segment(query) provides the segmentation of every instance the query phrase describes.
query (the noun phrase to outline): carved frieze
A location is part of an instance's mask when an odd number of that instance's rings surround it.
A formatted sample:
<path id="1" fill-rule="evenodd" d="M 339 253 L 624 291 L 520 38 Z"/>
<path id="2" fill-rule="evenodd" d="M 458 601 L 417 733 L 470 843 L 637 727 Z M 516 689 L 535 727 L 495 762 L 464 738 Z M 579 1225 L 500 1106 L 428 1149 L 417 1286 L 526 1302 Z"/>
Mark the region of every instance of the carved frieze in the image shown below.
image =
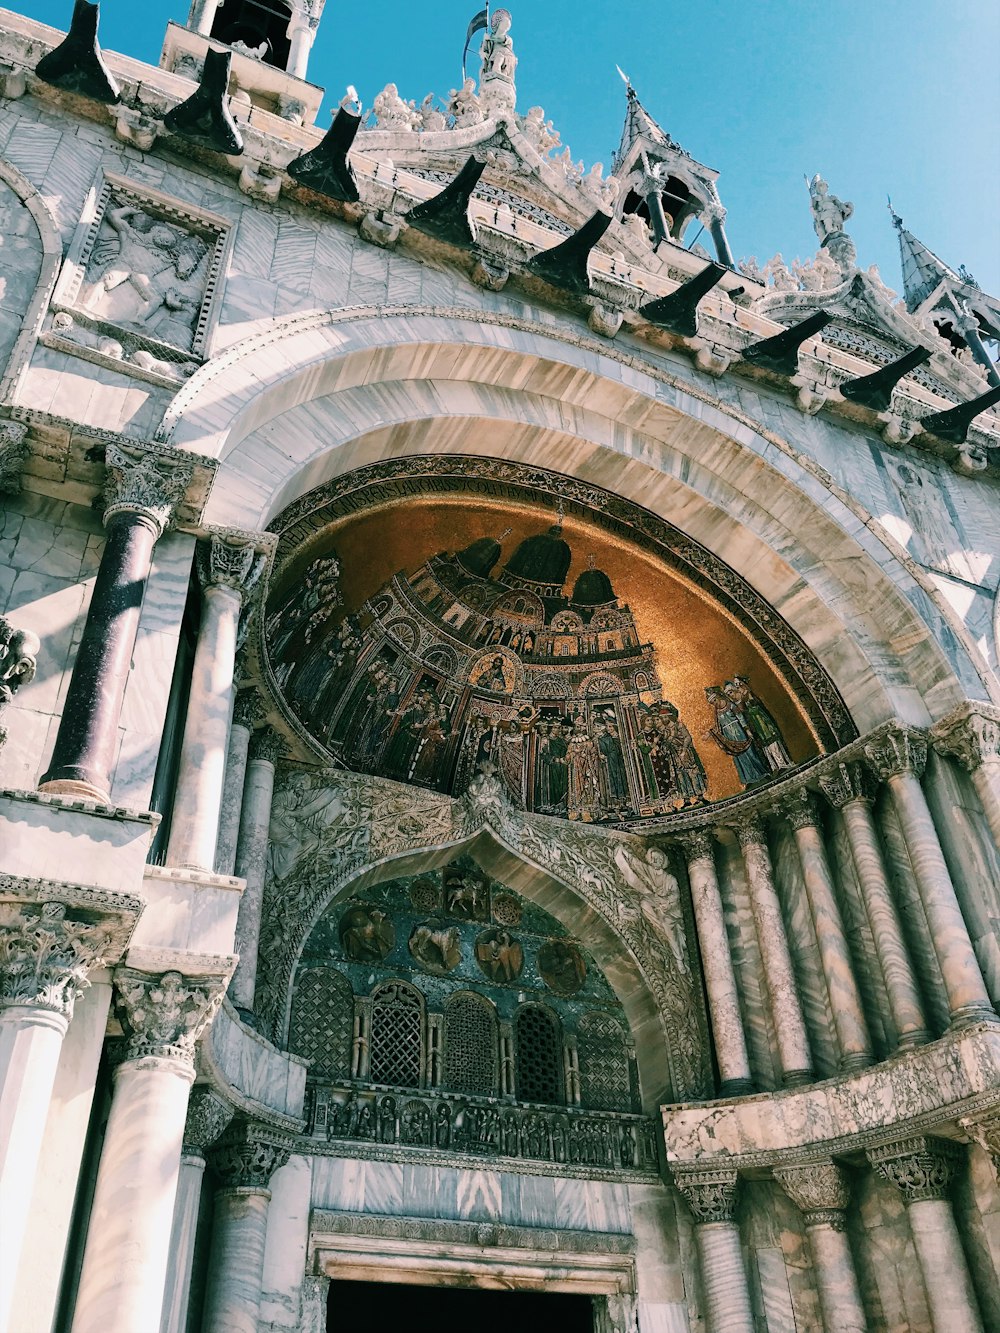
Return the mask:
<path id="1" fill-rule="evenodd" d="M 0 494 L 16 494 L 21 488 L 21 471 L 28 449 L 27 427 L 23 423 L 12 421 L 0 421 Z"/>
<path id="2" fill-rule="evenodd" d="M 635 1252 L 635 1240 L 630 1234 L 520 1226 L 496 1222 L 480 1222 L 388 1216 L 369 1213 L 363 1214 L 316 1210 L 312 1215 L 312 1234 L 319 1242 L 324 1235 L 365 1236 L 375 1238 L 423 1241 L 444 1244 L 472 1245 L 481 1248 L 523 1249 L 533 1251 L 629 1255 Z"/>

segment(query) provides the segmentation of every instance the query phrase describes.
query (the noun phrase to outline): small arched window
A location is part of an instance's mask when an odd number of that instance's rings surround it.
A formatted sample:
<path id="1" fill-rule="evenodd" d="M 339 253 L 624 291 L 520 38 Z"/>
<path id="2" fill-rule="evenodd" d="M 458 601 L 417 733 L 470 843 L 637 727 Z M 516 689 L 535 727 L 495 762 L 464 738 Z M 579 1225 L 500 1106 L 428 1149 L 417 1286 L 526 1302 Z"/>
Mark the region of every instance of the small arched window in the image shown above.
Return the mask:
<path id="1" fill-rule="evenodd" d="M 472 1094 L 493 1095 L 497 1092 L 498 1045 L 498 1029 L 496 1012 L 490 1000 L 471 992 L 463 991 L 449 997 L 445 1007 L 444 1085 L 450 1090 Z"/>
<path id="2" fill-rule="evenodd" d="M 406 1088 L 415 1088 L 421 1085 L 424 1066 L 424 1037 L 423 1004 L 420 993 L 406 983 L 394 982 L 380 987 L 373 996 L 371 1014 L 369 1076 L 374 1083 Z"/>
<path id="3" fill-rule="evenodd" d="M 339 970 L 325 966 L 307 968 L 299 973 L 294 992 L 288 1044 L 291 1051 L 312 1061 L 311 1073 L 343 1078 L 349 1074 L 353 1028 L 353 993 L 350 983 Z"/>
<path id="4" fill-rule="evenodd" d="M 555 1014 L 544 1005 L 530 1004 L 521 1007 L 517 1013 L 515 1031 L 516 1052 L 515 1056 L 516 1094 L 519 1101 L 558 1104 L 564 1102 L 563 1081 L 563 1058 L 561 1026 Z"/>
<path id="5" fill-rule="evenodd" d="M 632 1097 L 629 1063 L 625 1034 L 620 1023 L 608 1014 L 592 1012 L 583 1016 L 578 1024 L 577 1037 L 582 1104 L 589 1109 L 622 1111 L 631 1109 Z"/>

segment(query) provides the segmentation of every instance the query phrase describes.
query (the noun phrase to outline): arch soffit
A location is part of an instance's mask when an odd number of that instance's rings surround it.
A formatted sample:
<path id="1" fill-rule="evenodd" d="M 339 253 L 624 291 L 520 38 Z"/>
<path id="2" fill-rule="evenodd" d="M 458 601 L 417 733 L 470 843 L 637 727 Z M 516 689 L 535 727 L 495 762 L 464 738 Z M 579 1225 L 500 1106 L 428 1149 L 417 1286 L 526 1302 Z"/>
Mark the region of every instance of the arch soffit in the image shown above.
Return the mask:
<path id="1" fill-rule="evenodd" d="M 10 354 L 0 385 L 0 401 L 16 402 L 16 389 L 27 366 L 55 285 L 63 256 L 62 238 L 57 221 L 48 204 L 32 182 L 8 160 L 0 158 L 0 179 L 18 197 L 33 219 L 42 246 L 42 259 L 34 291 L 24 315 L 21 328 Z"/>
<path id="2" fill-rule="evenodd" d="M 858 662 L 844 662 L 838 684 L 844 694 L 869 700 L 855 717 L 862 728 L 893 714 L 920 725 L 967 697 L 992 697 L 998 688 L 971 634 L 925 573 L 857 501 L 835 485 L 814 460 L 743 414 L 650 366 L 587 340 L 563 341 L 514 320 L 484 324 L 479 312 L 403 313 L 391 320 L 355 310 L 345 323 L 328 316 L 299 317 L 226 351 L 202 369 L 173 400 L 159 431 L 171 444 L 222 459 L 205 519 L 226 526 L 261 527 L 279 507 L 333 476 L 389 452 L 448 452 L 442 433 L 475 425 L 476 441 L 462 451 L 523 458 L 587 480 L 608 483 L 608 451 L 615 454 L 614 491 L 655 511 L 649 495 L 669 477 L 675 482 L 659 507 L 686 527 L 693 498 L 710 507 L 690 534 L 734 567 L 788 619 L 815 652 L 817 610 L 836 627 L 822 637 L 831 644 L 851 637 L 867 660 L 863 687 L 847 689 L 844 676 L 857 676 Z M 789 573 L 782 589 L 759 582 L 782 567 Z M 959 648 L 953 665 L 940 644 Z M 881 640 L 866 647 L 863 638 L 874 633 Z M 281 440 L 271 424 L 282 418 Z"/>

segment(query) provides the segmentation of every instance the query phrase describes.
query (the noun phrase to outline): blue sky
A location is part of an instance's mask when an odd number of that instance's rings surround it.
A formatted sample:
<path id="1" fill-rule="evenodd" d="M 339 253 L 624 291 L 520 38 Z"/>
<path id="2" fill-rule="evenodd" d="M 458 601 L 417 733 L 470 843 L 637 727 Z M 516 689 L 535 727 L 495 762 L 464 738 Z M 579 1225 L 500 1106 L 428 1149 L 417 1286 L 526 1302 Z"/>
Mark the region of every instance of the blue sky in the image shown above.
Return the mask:
<path id="1" fill-rule="evenodd" d="M 615 63 L 627 71 L 648 109 L 691 154 L 720 171 L 719 192 L 729 211 L 728 230 L 735 255 L 806 257 L 815 250 L 803 173 L 822 172 L 836 194 L 856 204 L 851 226 L 862 264 L 878 263 L 889 286 L 899 288 L 898 250 L 886 209 L 887 192 L 909 228 L 953 266 L 964 263 L 986 289 L 1000 294 L 1000 81 L 1000 5 L 994 0 L 589 0 L 507 0 L 518 55 L 518 109 L 541 103 L 577 159 L 608 162 L 619 137 L 625 99 Z M 408 99 L 448 91 L 457 81 L 465 27 L 481 0 L 327 2 L 309 72 L 336 104 L 347 82 L 356 85 L 366 106 L 390 79 Z M 187 0 L 103 0 L 101 43 L 155 63 L 167 19 L 185 20 Z M 66 27 L 72 0 L 22 0 L 11 7 L 55 26 Z"/>

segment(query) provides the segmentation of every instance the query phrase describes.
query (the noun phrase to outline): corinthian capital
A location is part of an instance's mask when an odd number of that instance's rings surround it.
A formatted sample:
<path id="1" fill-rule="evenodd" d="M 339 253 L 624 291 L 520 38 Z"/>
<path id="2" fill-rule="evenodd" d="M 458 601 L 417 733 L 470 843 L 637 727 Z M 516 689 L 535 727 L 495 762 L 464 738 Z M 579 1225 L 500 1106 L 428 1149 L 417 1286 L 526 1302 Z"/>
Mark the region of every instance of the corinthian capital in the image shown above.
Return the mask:
<path id="1" fill-rule="evenodd" d="M 737 838 L 741 847 L 745 847 L 749 845 L 761 845 L 766 847 L 767 843 L 766 833 L 761 817 L 755 813 L 748 813 L 733 820 L 730 826 Z"/>
<path id="2" fill-rule="evenodd" d="M 942 1199 L 946 1197 L 958 1163 L 963 1153 L 961 1146 L 950 1140 L 926 1136 L 917 1136 L 868 1150 L 867 1154 L 870 1164 L 884 1179 L 898 1188 L 907 1204 L 920 1201 Z"/>
<path id="3" fill-rule="evenodd" d="M 825 797 L 837 809 L 841 809 L 852 801 L 863 800 L 870 803 L 875 799 L 876 791 L 872 776 L 863 764 L 857 762 L 841 763 L 818 779 L 819 785 Z"/>
<path id="4" fill-rule="evenodd" d="M 801 788 L 791 793 L 777 805 L 775 813 L 794 829 L 814 827 L 820 822 L 816 798 L 810 791 Z"/>
<path id="5" fill-rule="evenodd" d="M 266 556 L 258 552 L 258 545 L 252 537 L 231 533 L 214 533 L 205 541 L 198 544 L 198 571 L 203 587 L 225 587 L 237 593 L 244 599 L 250 594 L 260 578 L 266 565 Z"/>
<path id="6" fill-rule="evenodd" d="M 119 513 L 139 514 L 152 519 L 161 534 L 172 521 L 176 507 L 183 499 L 193 473 L 193 463 L 109 442 L 106 448 L 106 473 L 104 493 L 104 524 Z"/>
<path id="7" fill-rule="evenodd" d="M 714 859 L 714 839 L 710 830 L 705 828 L 686 830 L 676 839 L 689 863 L 699 859 Z"/>
<path id="8" fill-rule="evenodd" d="M 1000 1105 L 990 1109 L 959 1118 L 958 1122 L 969 1138 L 985 1150 L 991 1157 L 998 1181 L 1000 1181 Z"/>
<path id="9" fill-rule="evenodd" d="M 738 1186 L 738 1172 L 729 1168 L 697 1171 L 686 1171 L 674 1170 L 673 1177 L 675 1185 L 688 1204 L 697 1223 L 724 1222 L 733 1220 Z"/>
<path id="10" fill-rule="evenodd" d="M 187 977 L 175 970 L 155 976 L 126 967 L 117 969 L 115 977 L 118 1012 L 128 1036 L 126 1060 L 164 1059 L 178 1061 L 189 1067 L 193 1075 L 195 1049 L 198 1039 L 211 1024 L 221 1006 L 229 975 Z"/>
<path id="11" fill-rule="evenodd" d="M 204 1155 L 206 1149 L 218 1139 L 233 1118 L 233 1108 L 208 1085 L 200 1085 L 193 1088 L 190 1095 L 183 1139 L 184 1151 Z"/>
<path id="12" fill-rule="evenodd" d="M 15 494 L 20 490 L 22 466 L 27 452 L 27 428 L 24 424 L 13 421 L 1 421 L 0 426 L 0 494 Z"/>
<path id="13" fill-rule="evenodd" d="M 272 727 L 266 726 L 253 733 L 250 740 L 249 755 L 251 761 L 262 761 L 275 765 L 287 752 L 286 740 Z"/>
<path id="14" fill-rule="evenodd" d="M 865 755 L 878 777 L 884 781 L 904 773 L 912 773 L 919 778 L 923 772 L 927 757 L 927 740 L 924 733 L 908 727 L 894 726 L 886 732 L 865 745 Z"/>
<path id="15" fill-rule="evenodd" d="M 954 756 L 970 774 L 985 763 L 1000 761 L 1000 711 L 984 706 L 982 711 L 971 711 L 958 721 L 951 721 L 947 719 L 932 731 L 935 747 L 940 753 Z"/>
<path id="16" fill-rule="evenodd" d="M 831 1224 L 837 1231 L 845 1228 L 845 1213 L 850 1197 L 849 1185 L 843 1171 L 832 1162 L 775 1168 L 773 1174 L 786 1193 L 802 1212 L 807 1225 Z"/>
<path id="17" fill-rule="evenodd" d="M 90 984 L 89 976 L 95 969 L 117 963 L 126 947 L 142 906 L 139 900 L 128 895 L 66 886 L 65 898 L 29 902 L 21 898 L 4 898 L 0 903 L 0 1004 L 44 1008 L 70 1019 L 76 1000 Z M 0 893 L 14 891 L 17 886 L 0 878 Z"/>
<path id="18" fill-rule="evenodd" d="M 211 1151 L 212 1165 L 226 1187 L 265 1190 L 275 1170 L 287 1163 L 291 1153 L 291 1139 L 267 1126 L 243 1119 L 234 1122 Z"/>

